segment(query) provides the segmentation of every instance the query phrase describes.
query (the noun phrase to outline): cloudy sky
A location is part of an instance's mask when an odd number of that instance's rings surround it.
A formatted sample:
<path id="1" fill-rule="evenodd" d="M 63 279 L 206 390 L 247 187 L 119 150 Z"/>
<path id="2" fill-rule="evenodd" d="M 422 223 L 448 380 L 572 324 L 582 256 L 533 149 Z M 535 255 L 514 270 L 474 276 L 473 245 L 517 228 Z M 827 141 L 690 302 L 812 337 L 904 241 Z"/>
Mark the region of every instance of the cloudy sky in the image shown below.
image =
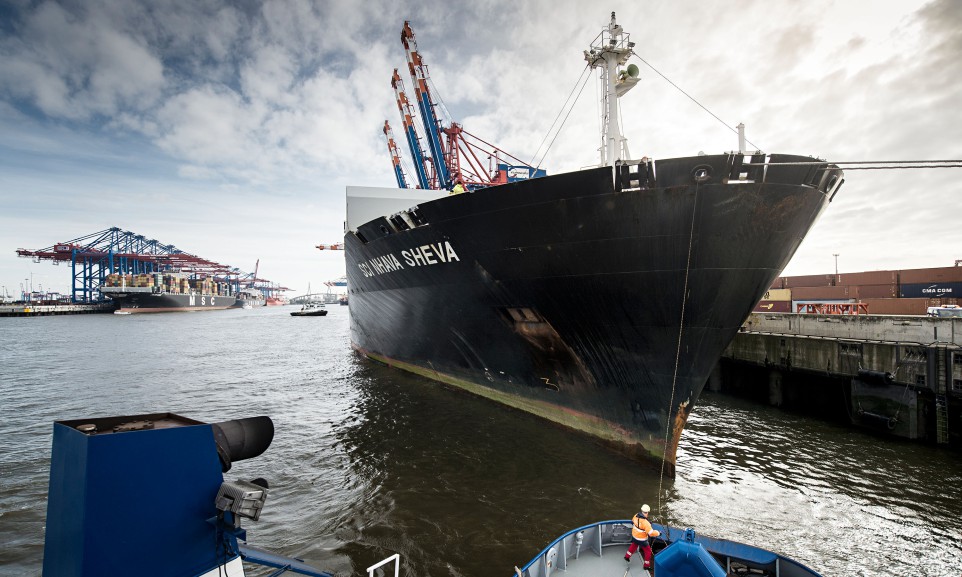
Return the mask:
<path id="1" fill-rule="evenodd" d="M 8 0 L 0 5 L 0 283 L 14 294 L 27 277 L 48 290 L 68 291 L 70 279 L 67 269 L 16 257 L 16 248 L 38 249 L 116 226 L 250 272 L 259 258 L 261 276 L 303 292 L 344 274 L 343 252 L 318 251 L 314 245 L 342 240 L 345 185 L 395 186 L 382 128 L 385 118 L 401 130 L 389 76 L 406 61 L 398 36 L 404 19 L 411 21 L 437 93 L 451 115 L 473 133 L 527 160 L 532 158 L 585 67 L 582 54 L 615 10 L 638 55 L 723 120 L 715 120 L 639 60 L 643 82 L 622 100 L 625 132 L 633 155 L 660 158 L 733 150 L 738 140 L 728 127 L 745 122 L 749 141 L 766 152 L 807 154 L 836 161 L 962 159 L 962 5 L 956 0 L 871 2 L 759 0 L 590 3 L 582 0 L 431 2 L 88 0 L 65 1 Z M 785 274 L 833 272 L 835 252 L 841 272 L 952 265 L 962 254 L 962 230 L 954 213 L 962 204 L 962 169 L 848 172 L 844 187 L 786 269 Z M 590 80 L 542 165 L 553 174 L 597 163 L 597 84 Z"/>

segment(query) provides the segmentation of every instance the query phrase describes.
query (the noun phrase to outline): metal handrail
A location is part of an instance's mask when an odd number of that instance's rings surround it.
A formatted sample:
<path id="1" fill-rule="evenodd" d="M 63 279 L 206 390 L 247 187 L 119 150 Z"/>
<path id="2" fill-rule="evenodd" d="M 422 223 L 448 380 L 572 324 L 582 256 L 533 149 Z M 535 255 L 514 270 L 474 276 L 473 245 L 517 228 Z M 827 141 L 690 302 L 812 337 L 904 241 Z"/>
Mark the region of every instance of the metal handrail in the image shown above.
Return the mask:
<path id="1" fill-rule="evenodd" d="M 400 553 L 395 553 L 395 554 L 387 558 L 372 566 L 367 568 L 367 570 L 369 577 L 373 577 L 373 571 L 384 565 L 393 561 L 396 562 L 395 567 L 394 573 L 395 577 L 399 577 L 400 559 Z"/>

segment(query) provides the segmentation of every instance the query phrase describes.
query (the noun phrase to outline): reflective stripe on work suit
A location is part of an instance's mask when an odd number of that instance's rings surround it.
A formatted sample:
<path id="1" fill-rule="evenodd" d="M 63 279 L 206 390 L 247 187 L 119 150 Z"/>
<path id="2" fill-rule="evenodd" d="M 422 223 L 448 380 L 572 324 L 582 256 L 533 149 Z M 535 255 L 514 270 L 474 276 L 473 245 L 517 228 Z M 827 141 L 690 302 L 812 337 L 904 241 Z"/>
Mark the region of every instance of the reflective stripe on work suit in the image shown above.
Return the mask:
<path id="1" fill-rule="evenodd" d="M 649 521 L 639 513 L 634 516 L 632 520 L 632 537 L 639 541 L 646 541 L 653 529 Z"/>

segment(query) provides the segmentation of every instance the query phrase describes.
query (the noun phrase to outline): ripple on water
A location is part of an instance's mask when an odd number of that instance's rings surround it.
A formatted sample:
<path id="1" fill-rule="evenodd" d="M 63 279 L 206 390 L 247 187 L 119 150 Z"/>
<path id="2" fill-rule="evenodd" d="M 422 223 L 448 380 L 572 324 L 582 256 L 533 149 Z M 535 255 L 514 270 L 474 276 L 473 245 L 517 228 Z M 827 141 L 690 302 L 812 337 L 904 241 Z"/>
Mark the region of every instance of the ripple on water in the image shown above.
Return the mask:
<path id="1" fill-rule="evenodd" d="M 629 517 L 643 501 L 657 506 L 658 475 L 532 417 L 357 358 L 350 350 L 346 307 L 332 307 L 328 316 L 294 323 L 283 306 L 257 310 L 161 315 L 51 317 L 0 322 L 0 394 L 5 414 L 0 423 L 0 544 L 0 575 L 40 574 L 52 421 L 83 416 L 169 411 L 211 422 L 268 413 L 276 424 L 275 440 L 269 451 L 256 459 L 235 463 L 227 478 L 268 477 L 272 487 L 261 522 L 247 524 L 252 544 L 294 555 L 339 575 L 356 575 L 396 551 L 403 555 L 406 570 L 421 577 L 508 575 L 564 531 L 592 521 Z M 777 550 L 830 575 L 910 574 L 937 577 L 957 574 L 962 562 L 962 500 L 958 499 L 962 468 L 956 456 L 935 448 L 889 441 L 719 395 L 705 394 L 692 413 L 678 449 L 678 478 L 663 484 L 661 520 Z M 79 349 L 77 343 L 97 343 L 91 350 Z"/>

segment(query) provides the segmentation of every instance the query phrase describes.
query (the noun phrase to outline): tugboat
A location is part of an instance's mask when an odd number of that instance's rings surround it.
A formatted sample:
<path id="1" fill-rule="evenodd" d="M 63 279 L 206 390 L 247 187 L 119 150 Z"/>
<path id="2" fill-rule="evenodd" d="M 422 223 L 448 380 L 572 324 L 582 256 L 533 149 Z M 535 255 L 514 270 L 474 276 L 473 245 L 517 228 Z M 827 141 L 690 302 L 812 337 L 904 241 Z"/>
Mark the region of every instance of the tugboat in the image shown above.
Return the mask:
<path id="1" fill-rule="evenodd" d="M 310 302 L 303 305 L 299 311 L 293 311 L 289 314 L 292 316 L 324 316 L 328 314 L 324 304 L 322 303 Z"/>
<path id="2" fill-rule="evenodd" d="M 90 577 L 130 574 L 171 577 L 244 576 L 244 563 L 279 569 L 272 576 L 288 572 L 316 577 L 334 576 L 301 561 L 249 545 L 242 520 L 258 521 L 271 489 L 266 479 L 225 481 L 224 475 L 236 461 L 258 457 L 273 441 L 274 425 L 270 417 L 262 416 L 208 424 L 168 412 L 137 415 L 66 420 L 54 422 L 43 567 L 43 575 Z M 784 556 L 739 543 L 695 535 L 693 531 L 652 524 L 662 534 L 653 542 L 654 564 L 658 577 L 722 577 L 727 574 L 792 577 L 820 577 L 816 572 Z M 639 563 L 625 563 L 624 552 L 631 539 L 630 521 L 604 521 L 574 529 L 556 539 L 522 568 L 515 567 L 515 577 L 549 577 L 559 568 L 569 577 L 608 575 L 644 575 Z M 395 577 L 400 574 L 400 555 L 394 554 L 367 569 L 369 577 L 380 567 L 393 565 Z"/>
<path id="3" fill-rule="evenodd" d="M 767 550 L 736 542 L 697 535 L 691 528 L 681 529 L 652 523 L 652 527 L 661 533 L 651 545 L 654 552 L 652 569 L 657 577 L 724 577 L 728 575 L 750 575 L 756 577 L 820 577 L 819 573 L 789 558 Z M 631 541 L 631 520 L 617 520 L 599 522 L 574 529 L 557 538 L 522 568 L 515 568 L 516 577 L 546 577 L 558 570 L 567 577 L 593 577 L 601 575 L 652 575 L 637 562 L 625 562 L 624 554 Z"/>

